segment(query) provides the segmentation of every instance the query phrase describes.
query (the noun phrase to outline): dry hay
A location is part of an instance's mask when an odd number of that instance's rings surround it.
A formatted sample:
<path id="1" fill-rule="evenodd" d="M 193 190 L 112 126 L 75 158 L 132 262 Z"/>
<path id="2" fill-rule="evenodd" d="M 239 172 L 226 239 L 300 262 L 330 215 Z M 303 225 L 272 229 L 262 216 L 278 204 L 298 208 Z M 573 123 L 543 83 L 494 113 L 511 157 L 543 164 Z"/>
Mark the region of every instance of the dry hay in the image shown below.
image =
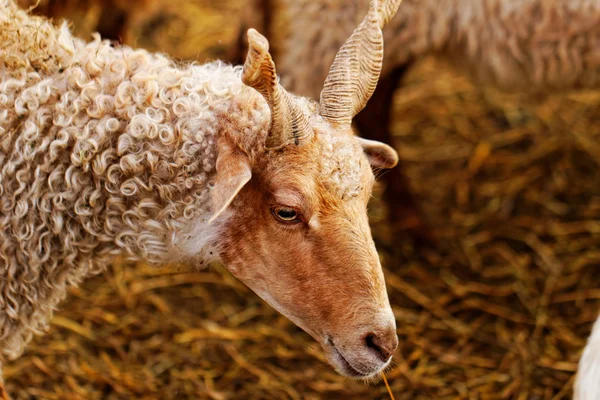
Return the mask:
<path id="1" fill-rule="evenodd" d="M 204 61 L 220 59 L 235 60 L 241 57 L 242 47 L 241 43 L 248 4 L 250 0 L 188 0 L 184 1 L 170 0 L 16 0 L 21 7 L 32 9 L 34 13 L 51 17 L 58 21 L 67 19 L 74 33 L 88 41 L 94 32 L 99 32 L 106 38 L 151 51 L 165 52 L 175 59 Z"/>
<path id="2" fill-rule="evenodd" d="M 415 191 L 440 242 L 439 249 L 415 251 L 406 238 L 391 236 L 384 209 L 375 200 L 372 209 L 373 228 L 385 268 L 390 297 L 397 318 L 400 346 L 395 355 L 395 367 L 386 374 L 396 399 L 568 399 L 579 354 L 600 307 L 599 263 L 600 257 L 600 92 L 579 92 L 538 98 L 506 95 L 478 88 L 464 76 L 454 73 L 435 60 L 425 60 L 411 69 L 396 97 L 394 133 Z M 326 363 L 321 351 L 308 336 L 265 304 L 221 268 L 203 273 L 118 264 L 72 293 L 56 317 L 49 334 L 34 341 L 23 357 L 5 367 L 8 389 L 16 399 L 237 399 L 389 399 L 382 381 L 370 386 L 338 377 Z"/>
<path id="3" fill-rule="evenodd" d="M 452 73 L 439 62 L 427 60 L 414 69 L 396 98 L 395 110 L 397 143 L 415 191 L 439 239 L 440 249 L 415 255 L 408 249 L 390 252 L 385 259 L 389 271 L 388 281 L 398 320 L 402 347 L 398 358 L 399 367 L 387 376 L 397 385 L 396 378 L 406 381 L 395 390 L 407 386 L 406 398 L 482 398 L 547 399 L 570 398 L 571 384 L 581 348 L 600 309 L 598 276 L 600 256 L 600 91 L 584 91 L 548 96 L 513 96 L 476 88 L 466 77 Z"/>

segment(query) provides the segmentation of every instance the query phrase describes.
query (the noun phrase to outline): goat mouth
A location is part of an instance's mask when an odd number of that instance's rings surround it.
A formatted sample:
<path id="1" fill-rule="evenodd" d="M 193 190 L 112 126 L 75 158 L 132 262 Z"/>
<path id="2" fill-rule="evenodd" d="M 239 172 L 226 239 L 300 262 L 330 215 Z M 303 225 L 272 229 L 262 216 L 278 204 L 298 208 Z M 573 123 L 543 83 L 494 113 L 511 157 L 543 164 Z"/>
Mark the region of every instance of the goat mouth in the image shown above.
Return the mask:
<path id="1" fill-rule="evenodd" d="M 378 372 L 366 373 L 362 372 L 352 366 L 352 365 L 335 345 L 329 337 L 326 337 L 325 342 L 327 346 L 331 349 L 331 357 L 335 362 L 334 364 L 338 369 L 341 374 L 351 378 L 369 378 L 375 375 Z"/>

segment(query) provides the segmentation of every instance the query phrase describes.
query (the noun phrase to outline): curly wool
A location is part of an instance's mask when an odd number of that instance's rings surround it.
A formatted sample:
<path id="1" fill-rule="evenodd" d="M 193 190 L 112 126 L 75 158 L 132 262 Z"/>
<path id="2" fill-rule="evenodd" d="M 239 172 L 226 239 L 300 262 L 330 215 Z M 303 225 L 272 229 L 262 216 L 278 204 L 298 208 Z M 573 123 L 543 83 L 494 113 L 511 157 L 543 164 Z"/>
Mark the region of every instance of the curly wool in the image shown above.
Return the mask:
<path id="1" fill-rule="evenodd" d="M 558 90 L 582 87 L 597 87 L 600 83 L 600 0 L 448 0 L 404 0 L 397 14 L 384 29 L 385 55 L 382 75 L 427 54 L 436 54 L 446 57 L 459 67 L 466 69 L 481 81 L 493 84 L 504 90 L 528 91 L 535 90 Z M 361 0 L 350 3 L 338 0 L 303 1 L 293 0 L 273 0 L 276 26 L 272 27 L 275 58 L 285 86 L 299 94 L 317 98 L 332 61 L 339 47 L 350 33 L 368 6 L 368 0 Z"/>
<path id="2" fill-rule="evenodd" d="M 221 132 L 222 115 L 226 113 L 244 127 L 241 133 L 257 139 L 267 134 L 269 115 L 261 96 L 240 83 L 241 68 L 217 63 L 178 67 L 166 57 L 128 48 L 115 48 L 97 36 L 88 44 L 72 36 L 65 23 L 58 29 L 47 21 L 21 11 L 9 0 L 0 0 L 0 185 L 0 359 L 17 357 L 34 334 L 45 330 L 54 309 L 69 288 L 87 276 L 100 272 L 118 253 L 153 263 L 161 263 L 172 257 L 172 241 L 184 222 L 204 217 L 209 208 L 210 181 L 215 172 L 216 138 Z M 239 115 L 231 115 L 232 110 L 239 110 Z"/>

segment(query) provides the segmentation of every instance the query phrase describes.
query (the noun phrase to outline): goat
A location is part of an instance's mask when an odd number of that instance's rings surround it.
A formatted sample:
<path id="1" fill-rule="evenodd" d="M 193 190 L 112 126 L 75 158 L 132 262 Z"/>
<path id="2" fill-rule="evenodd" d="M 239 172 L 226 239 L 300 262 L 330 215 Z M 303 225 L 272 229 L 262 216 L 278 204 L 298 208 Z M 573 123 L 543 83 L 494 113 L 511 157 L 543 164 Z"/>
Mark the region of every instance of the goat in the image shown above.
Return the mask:
<path id="1" fill-rule="evenodd" d="M 368 13 L 336 55 L 318 102 L 291 94 L 279 84 L 267 39 L 251 28 L 248 32 L 249 51 L 243 68 L 217 63 L 178 66 L 163 55 L 113 45 L 97 36 L 90 44 L 73 37 L 65 23 L 59 29 L 43 18 L 31 16 L 9 0 L 0 0 L 0 265 L 0 362 L 18 357 L 31 337 L 44 331 L 54 309 L 65 296 L 68 288 L 99 272 L 118 255 L 155 264 L 183 262 L 200 267 L 213 260 L 221 260 L 233 275 L 317 340 L 336 370 L 347 377 L 372 377 L 388 365 L 398 343 L 394 316 L 389 303 L 381 265 L 370 232 L 366 208 L 374 182 L 373 168 L 392 168 L 398 156 L 391 146 L 353 136 L 351 119 L 363 108 L 375 89 L 383 57 L 383 28 L 398 8 L 400 0 L 371 1 Z"/>
<path id="2" fill-rule="evenodd" d="M 411 62 L 427 54 L 433 53 L 447 58 L 459 67 L 471 72 L 479 81 L 491 83 L 503 90 L 514 91 L 553 91 L 584 87 L 597 87 L 600 82 L 600 2 L 596 0 L 579 0 L 567 2 L 563 0 L 485 0 L 481 2 L 454 0 L 444 2 L 405 0 L 405 4 L 391 21 L 385 31 L 386 53 L 382 78 L 373 97 L 355 120 L 362 135 L 386 142 L 391 141 L 388 128 L 393 94 L 402 73 Z M 267 31 L 284 85 L 301 94 L 316 98 L 338 48 L 358 21 L 362 7 L 366 7 L 366 0 L 348 3 L 337 0 L 304 1 L 274 0 L 256 0 L 245 16 L 254 25 L 262 19 L 262 30 Z M 385 195 L 392 206 L 392 219 L 398 219 L 404 214 L 414 215 L 416 206 L 407 187 L 408 183 L 398 167 L 384 176 L 389 179 Z M 592 363 L 597 345 L 597 332 L 593 334 L 581 360 L 576 386 L 586 390 L 579 390 L 579 396 L 594 396 L 593 385 L 600 386 L 600 370 Z M 417 222 L 416 233 L 427 241 L 433 240 L 426 229 Z"/>

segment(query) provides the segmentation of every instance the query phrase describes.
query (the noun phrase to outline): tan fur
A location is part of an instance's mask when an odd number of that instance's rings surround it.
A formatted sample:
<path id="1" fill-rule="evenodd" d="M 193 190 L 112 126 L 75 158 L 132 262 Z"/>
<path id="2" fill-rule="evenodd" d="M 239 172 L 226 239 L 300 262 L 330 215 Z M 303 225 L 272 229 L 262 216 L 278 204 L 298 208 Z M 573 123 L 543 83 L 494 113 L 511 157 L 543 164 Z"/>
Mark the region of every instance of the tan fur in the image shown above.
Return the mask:
<path id="1" fill-rule="evenodd" d="M 233 274 L 318 340 L 339 372 L 354 377 L 372 376 L 387 365 L 397 344 L 394 319 L 387 296 L 382 271 L 370 233 L 366 210 L 374 179 L 362 142 L 345 126 L 334 126 L 321 117 L 319 104 L 290 94 L 290 100 L 310 124 L 311 138 L 276 149 L 264 146 L 273 123 L 266 100 L 256 91 L 241 83 L 242 69 L 219 63 L 177 66 L 166 57 L 124 47 L 114 47 L 97 37 L 90 44 L 74 38 L 64 25 L 57 29 L 47 21 L 18 10 L 11 0 L 0 0 L 0 267 L 0 360 L 17 357 L 34 334 L 44 332 L 55 307 L 65 296 L 67 288 L 100 271 L 118 254 L 155 264 L 181 261 L 200 266 L 213 259 L 221 259 Z M 367 145 L 370 159 L 398 158 L 393 149 L 379 142 Z M 292 207 L 300 216 L 298 223 L 280 222 L 272 211 L 278 207 Z"/>
<path id="2" fill-rule="evenodd" d="M 339 183 L 321 172 L 319 165 L 306 165 L 301 159 L 323 157 L 322 147 L 329 145 L 322 140 L 323 134 L 318 134 L 312 143 L 298 148 L 296 154 L 283 158 L 274 152 L 269 158 L 258 161 L 261 174 L 256 174 L 232 204 L 231 210 L 237 215 L 224 226 L 224 239 L 220 248 L 224 262 L 232 273 L 277 309 L 285 314 L 324 345 L 326 350 L 334 352 L 328 341 L 332 340 L 338 349 L 344 350 L 349 362 L 359 371 L 371 371 L 381 365 L 379 359 L 361 356 L 364 347 L 361 339 L 371 333 L 389 334 L 393 329 L 392 325 L 380 323 L 374 328 L 373 321 L 385 321 L 391 318 L 381 269 L 368 227 L 368 222 L 364 211 L 370 195 L 373 179 L 365 157 L 342 158 L 331 152 L 331 157 L 322 160 L 323 164 L 343 166 L 348 162 L 355 162 L 361 167 L 353 182 L 344 182 L 356 188 L 350 192 L 341 192 Z M 280 223 L 271 215 L 270 204 L 281 204 L 300 210 L 306 222 L 317 216 L 320 225 L 311 227 L 304 223 L 285 225 Z M 341 373 L 350 373 L 339 366 Z M 357 151 L 360 145 L 357 141 L 354 146 Z M 260 269 L 249 266 L 264 265 Z M 270 244 L 270 238 L 279 238 Z"/>

